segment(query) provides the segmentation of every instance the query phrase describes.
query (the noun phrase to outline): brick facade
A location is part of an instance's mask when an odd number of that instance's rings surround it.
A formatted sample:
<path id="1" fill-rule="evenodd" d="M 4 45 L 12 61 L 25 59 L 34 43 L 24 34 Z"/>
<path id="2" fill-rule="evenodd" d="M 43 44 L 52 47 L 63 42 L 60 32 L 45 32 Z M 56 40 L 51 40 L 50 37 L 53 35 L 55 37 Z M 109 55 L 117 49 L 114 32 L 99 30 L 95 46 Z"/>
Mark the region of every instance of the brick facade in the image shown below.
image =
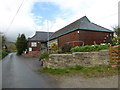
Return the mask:
<path id="1" fill-rule="evenodd" d="M 61 46 L 68 42 L 71 42 L 69 44 L 73 47 L 78 46 L 82 46 L 83 44 L 82 42 L 74 42 L 74 43 L 71 41 L 83 41 L 84 43 L 85 46 L 86 45 L 100 44 L 103 43 L 110 43 L 110 33 L 109 32 L 105 32 L 91 31 L 81 30 L 77 30 L 79 31 L 75 31 L 67 34 L 59 37 L 55 39 L 58 39 L 58 46 L 61 47 L 63 47 Z"/>
<path id="2" fill-rule="evenodd" d="M 41 42 L 39 41 L 30 41 L 28 44 L 29 48 L 32 48 L 32 51 L 40 51 L 41 46 Z M 37 46 L 36 47 L 32 47 L 31 44 L 32 42 L 36 42 L 37 44 Z"/>
<path id="3" fill-rule="evenodd" d="M 78 35 L 77 31 L 73 31 L 75 32 L 72 32 L 68 34 L 62 36 L 58 38 L 58 46 L 61 47 L 63 47 L 61 46 L 68 42 L 71 42 L 69 43 L 72 47 L 76 46 L 80 46 L 80 42 L 79 44 L 78 42 L 72 43 L 72 41 L 80 41 L 79 37 L 79 33 Z"/>
<path id="4" fill-rule="evenodd" d="M 102 32 L 92 31 L 86 31 L 80 30 L 79 36 L 80 34 L 80 40 L 83 41 L 84 41 L 85 45 L 93 45 L 94 43 L 98 44 L 105 43 L 110 43 L 110 33 L 106 32 Z"/>

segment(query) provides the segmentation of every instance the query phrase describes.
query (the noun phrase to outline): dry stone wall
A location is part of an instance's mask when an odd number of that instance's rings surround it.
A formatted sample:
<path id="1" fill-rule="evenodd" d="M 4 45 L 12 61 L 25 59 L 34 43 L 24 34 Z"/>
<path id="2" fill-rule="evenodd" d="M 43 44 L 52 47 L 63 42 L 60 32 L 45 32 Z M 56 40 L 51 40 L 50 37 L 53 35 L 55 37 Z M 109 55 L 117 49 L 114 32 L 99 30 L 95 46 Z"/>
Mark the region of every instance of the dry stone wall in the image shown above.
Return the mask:
<path id="1" fill-rule="evenodd" d="M 73 67 L 77 65 L 85 67 L 89 67 L 103 65 L 108 65 L 109 63 L 109 50 L 102 50 L 98 52 L 76 52 L 72 54 L 53 54 L 49 55 L 49 60 L 44 62 L 43 65 L 43 67 L 46 67 L 54 69 L 61 68 L 61 69 L 64 68 L 68 68 Z"/>

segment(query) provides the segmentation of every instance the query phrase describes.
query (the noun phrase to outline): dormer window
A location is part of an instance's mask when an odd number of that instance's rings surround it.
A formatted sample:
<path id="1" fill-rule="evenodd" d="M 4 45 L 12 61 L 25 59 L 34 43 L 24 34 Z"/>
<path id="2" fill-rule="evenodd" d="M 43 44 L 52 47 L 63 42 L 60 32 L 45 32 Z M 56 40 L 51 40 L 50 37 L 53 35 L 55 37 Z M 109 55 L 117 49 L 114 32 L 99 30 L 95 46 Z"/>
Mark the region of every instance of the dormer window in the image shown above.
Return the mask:
<path id="1" fill-rule="evenodd" d="M 37 42 L 31 42 L 31 47 L 37 47 Z"/>

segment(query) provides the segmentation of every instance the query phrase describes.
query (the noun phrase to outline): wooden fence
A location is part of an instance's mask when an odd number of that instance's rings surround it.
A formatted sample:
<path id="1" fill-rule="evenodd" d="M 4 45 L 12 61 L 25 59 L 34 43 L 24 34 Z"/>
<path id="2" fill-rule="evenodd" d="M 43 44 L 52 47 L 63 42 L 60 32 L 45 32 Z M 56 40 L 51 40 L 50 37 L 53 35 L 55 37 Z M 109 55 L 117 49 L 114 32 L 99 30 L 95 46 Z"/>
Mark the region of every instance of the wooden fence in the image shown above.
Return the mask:
<path id="1" fill-rule="evenodd" d="M 110 61 L 114 61 L 118 63 L 120 63 L 120 46 L 110 46 Z"/>

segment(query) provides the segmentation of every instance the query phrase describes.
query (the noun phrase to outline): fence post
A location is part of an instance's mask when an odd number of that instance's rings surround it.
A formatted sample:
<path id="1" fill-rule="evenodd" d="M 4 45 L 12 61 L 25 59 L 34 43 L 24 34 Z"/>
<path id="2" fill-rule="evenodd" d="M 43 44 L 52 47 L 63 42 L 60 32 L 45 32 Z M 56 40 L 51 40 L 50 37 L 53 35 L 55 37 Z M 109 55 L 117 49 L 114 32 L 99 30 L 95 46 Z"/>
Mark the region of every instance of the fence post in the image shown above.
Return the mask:
<path id="1" fill-rule="evenodd" d="M 110 46 L 110 61 L 112 61 L 112 46 Z"/>

